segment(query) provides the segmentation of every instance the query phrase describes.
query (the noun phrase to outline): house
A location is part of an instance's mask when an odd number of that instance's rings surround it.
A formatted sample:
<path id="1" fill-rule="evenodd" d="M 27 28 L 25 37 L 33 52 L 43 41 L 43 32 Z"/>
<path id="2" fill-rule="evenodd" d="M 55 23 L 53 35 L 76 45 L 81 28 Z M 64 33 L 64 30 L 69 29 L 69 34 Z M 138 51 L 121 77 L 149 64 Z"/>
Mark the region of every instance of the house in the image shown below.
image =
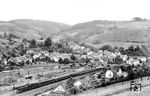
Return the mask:
<path id="1" fill-rule="evenodd" d="M 141 64 L 139 60 L 130 59 L 126 61 L 127 64 L 134 65 L 140 65 Z"/>
<path id="2" fill-rule="evenodd" d="M 18 57 L 12 57 L 10 58 L 9 58 L 8 62 L 12 62 L 16 64 L 18 64 L 19 60 L 18 62 Z"/>
<path id="3" fill-rule="evenodd" d="M 56 62 L 58 62 L 59 58 L 63 58 L 61 59 L 64 60 L 66 58 L 70 60 L 70 58 L 71 54 L 63 53 L 53 52 L 55 53 L 51 53 L 49 57 Z"/>
<path id="4" fill-rule="evenodd" d="M 117 55 L 113 53 L 106 50 L 103 51 L 103 56 L 105 56 L 111 59 L 116 57 Z"/>
<path id="5" fill-rule="evenodd" d="M 108 62 L 109 58 L 105 56 L 104 55 L 101 59 L 103 60 L 101 60 L 105 66 L 109 63 Z"/>
<path id="6" fill-rule="evenodd" d="M 147 59 L 147 58 L 143 56 L 131 56 L 130 55 L 129 60 L 126 61 L 126 63 L 131 65 L 132 64 L 136 65 L 140 65 L 148 60 Z"/>
<path id="7" fill-rule="evenodd" d="M 104 63 L 103 59 L 99 59 L 99 62 Z"/>
<path id="8" fill-rule="evenodd" d="M 129 58 L 128 57 L 127 55 L 120 55 L 120 56 L 124 62 L 125 61 Z"/>
<path id="9" fill-rule="evenodd" d="M 30 55 L 26 54 L 23 56 L 25 56 L 27 60 L 26 61 L 32 62 L 32 57 Z"/>
<path id="10" fill-rule="evenodd" d="M 45 59 L 47 57 L 43 55 L 42 55 L 38 58 L 41 59 Z"/>
<path id="11" fill-rule="evenodd" d="M 48 52 L 43 54 L 46 56 L 49 56 L 49 53 Z"/>
<path id="12" fill-rule="evenodd" d="M 48 57 L 55 62 L 58 62 L 59 58 L 57 55 L 58 54 L 50 53 Z"/>
<path id="13" fill-rule="evenodd" d="M 139 56 L 138 59 L 142 62 L 146 62 L 147 60 L 147 58 L 143 56 Z"/>
<path id="14" fill-rule="evenodd" d="M 21 42 L 23 43 L 23 47 L 26 48 L 28 48 L 30 45 L 30 43 L 26 41 Z"/>
<path id="15" fill-rule="evenodd" d="M 85 49 L 83 48 L 77 44 L 73 42 L 68 42 L 68 43 L 71 49 L 72 48 L 74 50 L 81 49 Z"/>
<path id="16" fill-rule="evenodd" d="M 36 59 L 40 57 L 41 55 L 41 53 L 38 53 L 33 55 L 33 59 Z"/>
<path id="17" fill-rule="evenodd" d="M 118 71 L 117 70 L 117 75 L 120 76 L 122 76 L 122 71 L 120 67 Z"/>
<path id="18" fill-rule="evenodd" d="M 150 57 L 148 55 L 147 60 L 148 61 L 150 61 Z"/>
<path id="19" fill-rule="evenodd" d="M 26 62 L 28 60 L 25 55 L 24 56 L 20 56 L 18 57 L 18 61 L 23 62 L 23 61 Z"/>
<path id="20" fill-rule="evenodd" d="M 103 53 L 103 55 L 107 55 L 108 56 L 112 54 L 112 53 L 106 50 L 104 50 Z"/>
<path id="21" fill-rule="evenodd" d="M 122 72 L 122 76 L 126 78 L 127 76 L 128 78 L 128 72 Z"/>
<path id="22" fill-rule="evenodd" d="M 142 62 L 146 62 L 147 60 L 147 58 L 143 56 L 130 56 L 129 58 L 136 60 L 140 60 Z"/>
<path id="23" fill-rule="evenodd" d="M 32 50 L 29 50 L 25 53 L 29 54 L 33 54 L 36 53 Z"/>
<path id="24" fill-rule="evenodd" d="M 113 78 L 114 75 L 112 71 L 111 70 L 107 70 L 105 74 L 105 77 L 109 79 Z"/>
<path id="25" fill-rule="evenodd" d="M 1 53 L 0 55 L 0 60 L 4 59 L 3 58 L 3 55 Z"/>
<path id="26" fill-rule="evenodd" d="M 94 54 L 92 53 L 94 52 L 90 51 L 86 53 L 88 54 L 86 55 L 89 55 Z"/>
<path id="27" fill-rule="evenodd" d="M 85 58 L 86 60 L 87 56 L 88 55 L 82 55 L 81 58 Z"/>
<path id="28" fill-rule="evenodd" d="M 77 72 L 81 72 L 86 70 L 84 69 L 86 68 L 83 67 L 79 68 L 75 70 Z"/>
<path id="29" fill-rule="evenodd" d="M 80 82 L 79 80 L 75 82 L 74 85 L 75 87 L 80 88 L 82 85 L 81 80 Z"/>
<path id="30" fill-rule="evenodd" d="M 65 91 L 66 91 L 64 86 L 62 85 L 60 85 L 54 89 L 53 92 L 58 93 L 65 93 Z"/>
<path id="31" fill-rule="evenodd" d="M 77 49 L 72 51 L 74 52 L 72 53 L 77 54 L 82 54 L 80 55 L 84 54 L 88 54 L 87 53 L 85 50 Z"/>
<path id="32" fill-rule="evenodd" d="M 60 61 L 59 60 L 59 57 L 55 57 L 52 59 L 56 62 Z"/>
<path id="33" fill-rule="evenodd" d="M 45 41 L 46 40 L 41 39 L 43 40 L 37 40 L 36 44 L 37 43 L 39 45 L 43 45 Z"/>
<path id="34" fill-rule="evenodd" d="M 41 94 L 35 96 L 50 96 L 51 92 L 52 91 L 48 91 Z"/>
<path id="35" fill-rule="evenodd" d="M 2 59 L 3 64 L 6 65 L 7 65 L 8 61 L 4 58 L 5 59 Z"/>
<path id="36" fill-rule="evenodd" d="M 119 51 L 114 53 L 116 56 L 120 56 L 121 54 Z"/>

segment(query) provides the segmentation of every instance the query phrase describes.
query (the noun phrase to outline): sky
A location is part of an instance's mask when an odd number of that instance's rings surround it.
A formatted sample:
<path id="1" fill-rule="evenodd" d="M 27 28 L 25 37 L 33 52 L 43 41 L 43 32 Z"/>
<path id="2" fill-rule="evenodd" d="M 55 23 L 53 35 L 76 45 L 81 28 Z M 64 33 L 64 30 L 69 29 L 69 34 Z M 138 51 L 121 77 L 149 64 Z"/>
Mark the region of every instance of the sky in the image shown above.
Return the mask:
<path id="1" fill-rule="evenodd" d="M 69 24 L 71 25 L 84 22 L 95 20 L 130 20 L 135 17 L 138 17 L 150 19 L 150 0 L 0 0 L 0 21 L 7 21 L 17 19 L 26 19 L 45 20 L 59 22 Z"/>

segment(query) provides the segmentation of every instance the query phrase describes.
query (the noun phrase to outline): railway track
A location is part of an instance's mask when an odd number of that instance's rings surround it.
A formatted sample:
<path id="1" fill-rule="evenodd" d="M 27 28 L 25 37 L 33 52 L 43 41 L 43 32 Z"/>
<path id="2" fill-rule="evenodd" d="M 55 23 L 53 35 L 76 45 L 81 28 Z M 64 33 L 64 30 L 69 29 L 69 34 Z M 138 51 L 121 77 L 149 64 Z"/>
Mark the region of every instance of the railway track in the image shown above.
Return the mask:
<path id="1" fill-rule="evenodd" d="M 73 73 L 68 75 L 53 79 L 41 82 L 37 83 L 28 84 L 23 86 L 16 87 L 15 86 L 14 91 L 15 89 L 18 94 L 29 91 L 35 89 L 46 86 L 52 84 L 65 80 L 69 79 L 71 77 L 76 77 L 84 75 L 95 72 L 100 70 L 104 70 L 106 68 L 97 68 L 93 69 L 87 70 L 81 72 Z"/>

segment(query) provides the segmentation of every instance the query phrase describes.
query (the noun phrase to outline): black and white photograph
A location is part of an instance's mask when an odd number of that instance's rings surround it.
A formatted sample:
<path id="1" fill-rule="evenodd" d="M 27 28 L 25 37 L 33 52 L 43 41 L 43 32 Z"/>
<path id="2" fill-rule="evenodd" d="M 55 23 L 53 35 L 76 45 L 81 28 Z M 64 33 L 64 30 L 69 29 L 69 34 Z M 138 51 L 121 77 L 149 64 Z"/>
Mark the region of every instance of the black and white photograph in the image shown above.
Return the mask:
<path id="1" fill-rule="evenodd" d="M 0 96 L 150 96 L 150 0 L 0 0 Z"/>

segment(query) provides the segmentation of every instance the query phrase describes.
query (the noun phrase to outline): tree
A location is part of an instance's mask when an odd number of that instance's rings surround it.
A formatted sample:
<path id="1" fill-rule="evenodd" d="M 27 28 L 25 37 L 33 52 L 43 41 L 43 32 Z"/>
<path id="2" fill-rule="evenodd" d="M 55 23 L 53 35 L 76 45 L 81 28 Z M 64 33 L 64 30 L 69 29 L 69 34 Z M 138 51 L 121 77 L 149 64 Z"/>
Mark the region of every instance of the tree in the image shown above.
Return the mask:
<path id="1" fill-rule="evenodd" d="M 1 62 L 0 67 L 0 72 L 4 70 L 4 68 Z"/>
<path id="2" fill-rule="evenodd" d="M 3 37 L 4 38 L 8 38 L 9 37 L 8 33 L 4 32 Z"/>
<path id="3" fill-rule="evenodd" d="M 70 58 L 73 60 L 76 60 L 76 57 L 73 55 L 72 54 Z"/>
<path id="4" fill-rule="evenodd" d="M 100 48 L 100 49 L 104 51 L 105 50 L 109 51 L 114 52 L 114 48 L 113 50 L 112 46 L 108 45 L 104 45 L 104 46 Z"/>
<path id="5" fill-rule="evenodd" d="M 10 33 L 9 36 L 11 38 L 20 38 L 18 37 L 14 34 Z"/>
<path id="6" fill-rule="evenodd" d="M 12 45 L 13 44 L 12 41 L 13 41 L 11 37 L 8 37 L 9 44 Z"/>
<path id="7" fill-rule="evenodd" d="M 140 51 L 140 47 L 137 45 L 135 49 L 135 51 Z"/>
<path id="8" fill-rule="evenodd" d="M 134 69 L 133 71 L 134 65 L 130 66 L 127 67 L 128 77 L 129 80 L 135 79 L 136 75 L 135 74 L 134 75 L 135 71 Z"/>
<path id="9" fill-rule="evenodd" d="M 45 40 L 44 45 L 46 47 L 50 47 L 52 45 L 52 41 L 50 37 L 49 37 Z"/>
<path id="10" fill-rule="evenodd" d="M 20 54 L 22 57 L 25 53 L 26 55 L 27 49 L 23 47 L 23 44 L 20 44 Z"/>
<path id="11" fill-rule="evenodd" d="M 102 77 L 101 82 L 101 86 L 106 86 L 105 83 L 106 85 L 106 81 L 104 77 Z"/>
<path id="12" fill-rule="evenodd" d="M 129 48 L 125 50 L 125 53 L 130 56 L 145 56 L 145 52 L 138 46 L 135 47 L 135 49 L 132 45 L 128 47 Z"/>
<path id="13" fill-rule="evenodd" d="M 139 17 L 135 17 L 134 16 L 133 21 L 142 21 L 145 20 Z"/>
<path id="14" fill-rule="evenodd" d="M 132 46 L 128 47 L 128 50 L 132 52 L 134 51 L 134 47 L 131 45 Z"/>
<path id="15" fill-rule="evenodd" d="M 67 64 L 71 61 L 67 58 L 64 59 L 64 64 Z"/>
<path id="16" fill-rule="evenodd" d="M 115 62 L 113 63 L 120 64 L 123 62 L 123 61 L 121 57 L 119 56 L 118 55 L 115 59 Z"/>
<path id="17" fill-rule="evenodd" d="M 16 78 L 12 77 L 7 77 L 9 78 L 5 78 L 5 84 L 12 84 L 16 82 L 17 82 Z"/>
<path id="18" fill-rule="evenodd" d="M 62 48 L 63 47 L 62 44 L 58 43 L 56 43 L 57 48 Z"/>
<path id="19" fill-rule="evenodd" d="M 80 90 L 75 87 L 73 87 L 69 89 L 70 94 L 77 94 L 79 91 Z"/>
<path id="20" fill-rule="evenodd" d="M 30 43 L 30 47 L 36 47 L 36 43 L 35 39 L 32 39 Z"/>
<path id="21" fill-rule="evenodd" d="M 89 63 L 91 61 L 87 58 L 82 58 L 78 61 L 81 63 Z"/>
<path id="22" fill-rule="evenodd" d="M 115 46 L 114 49 L 116 51 L 120 50 L 119 49 L 119 47 Z"/>
<path id="23" fill-rule="evenodd" d="M 134 55 L 134 47 L 132 45 L 128 47 L 129 48 L 125 50 L 127 54 L 127 55 L 132 56 Z"/>
<path id="24" fill-rule="evenodd" d="M 119 50 L 121 53 L 122 54 L 126 53 L 125 52 L 125 49 L 122 47 L 120 47 Z"/>
<path id="25" fill-rule="evenodd" d="M 60 57 L 58 61 L 59 64 L 62 64 L 63 62 L 62 58 Z"/>
<path id="26" fill-rule="evenodd" d="M 75 79 L 71 77 L 72 78 L 70 78 L 66 81 L 67 89 L 72 88 L 73 87 L 76 80 Z"/>
<path id="27" fill-rule="evenodd" d="M 23 38 L 22 43 L 25 42 L 27 42 L 27 39 L 25 38 Z"/>

